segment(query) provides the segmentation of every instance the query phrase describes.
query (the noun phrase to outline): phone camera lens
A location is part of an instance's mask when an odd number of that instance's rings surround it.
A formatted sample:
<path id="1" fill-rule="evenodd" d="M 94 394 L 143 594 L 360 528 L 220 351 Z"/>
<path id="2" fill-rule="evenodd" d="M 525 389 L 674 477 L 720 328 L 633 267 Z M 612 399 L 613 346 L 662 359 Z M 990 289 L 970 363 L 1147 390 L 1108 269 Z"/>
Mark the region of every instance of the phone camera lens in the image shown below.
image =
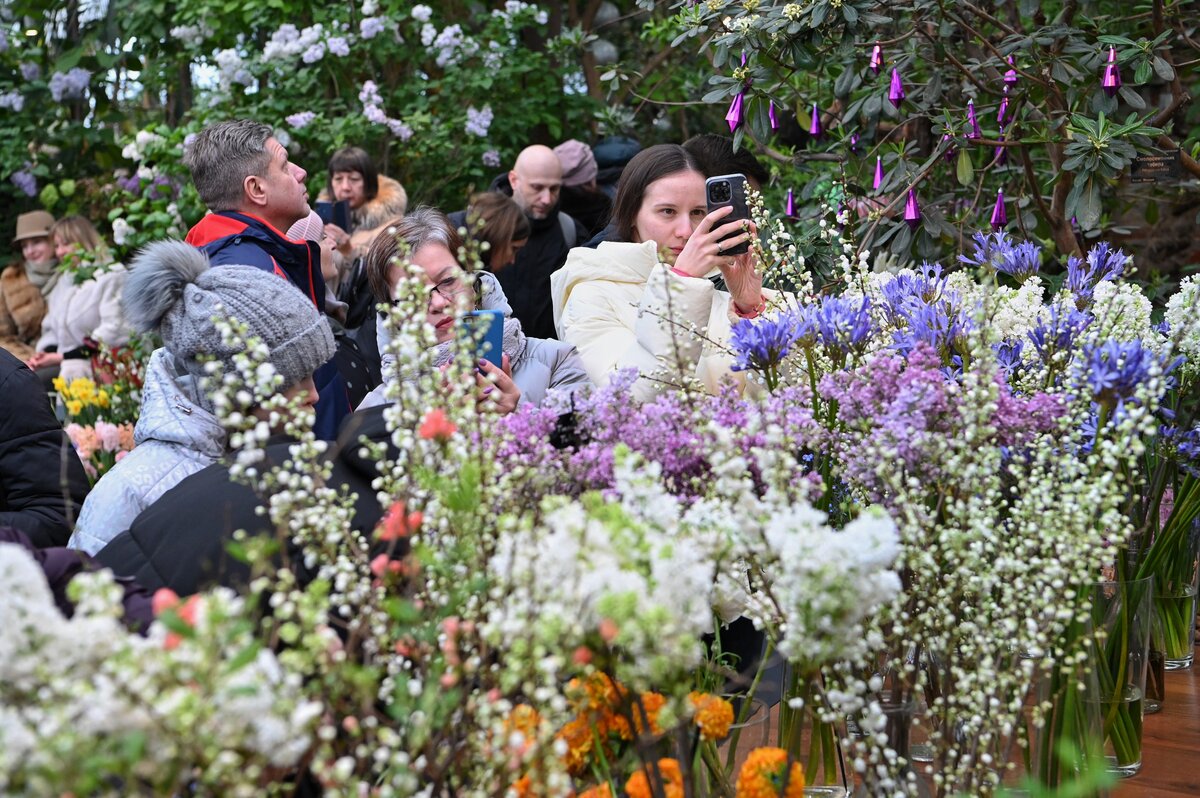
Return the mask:
<path id="1" fill-rule="evenodd" d="M 726 181 L 714 183 L 710 186 L 710 196 L 713 202 L 721 203 L 729 201 L 732 195 L 730 183 Z"/>

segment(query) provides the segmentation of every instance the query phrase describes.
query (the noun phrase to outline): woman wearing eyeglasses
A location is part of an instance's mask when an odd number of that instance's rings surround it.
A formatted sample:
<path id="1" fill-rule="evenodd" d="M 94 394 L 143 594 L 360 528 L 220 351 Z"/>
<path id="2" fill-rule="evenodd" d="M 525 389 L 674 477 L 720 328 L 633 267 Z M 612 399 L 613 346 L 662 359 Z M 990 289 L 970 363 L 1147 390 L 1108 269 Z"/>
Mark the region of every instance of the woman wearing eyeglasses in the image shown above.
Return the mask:
<path id="1" fill-rule="evenodd" d="M 378 302 L 392 302 L 403 269 L 402 260 L 418 265 L 424 272 L 429 291 L 425 320 L 435 332 L 437 365 L 444 365 L 453 357 L 452 342 L 456 336 L 455 313 L 459 302 L 466 302 L 468 309 L 497 310 L 505 314 L 503 369 L 481 360 L 484 375 L 479 377 L 481 400 L 497 413 L 510 413 L 522 403 L 541 404 L 551 391 L 569 392 L 593 385 L 574 346 L 558 341 L 526 337 L 493 274 L 463 270 L 456 257 L 464 242 L 446 216 L 433 208 L 420 207 L 388 225 L 372 244 L 366 256 L 367 275 L 372 292 Z M 372 391 L 358 408 L 363 409 L 385 403 L 386 384 L 399 376 L 393 355 L 384 354 L 382 360 L 384 384 Z M 387 330 L 381 322 L 378 327 L 380 353 L 387 353 Z"/>

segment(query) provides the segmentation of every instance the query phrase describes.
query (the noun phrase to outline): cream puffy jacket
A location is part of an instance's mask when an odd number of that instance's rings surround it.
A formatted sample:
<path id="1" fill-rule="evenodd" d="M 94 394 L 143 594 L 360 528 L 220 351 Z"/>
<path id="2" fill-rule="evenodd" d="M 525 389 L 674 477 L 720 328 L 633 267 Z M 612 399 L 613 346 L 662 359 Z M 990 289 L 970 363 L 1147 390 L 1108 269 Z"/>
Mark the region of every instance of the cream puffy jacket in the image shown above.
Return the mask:
<path id="1" fill-rule="evenodd" d="M 680 276 L 658 260 L 656 243 L 603 242 L 595 249 L 583 247 L 571 249 L 564 267 L 551 276 L 554 319 L 560 339 L 575 345 L 592 380 L 603 385 L 614 370 L 634 367 L 642 376 L 633 384 L 634 397 L 642 402 L 654 398 L 667 384 L 679 384 L 681 375 L 695 378 L 710 392 L 716 392 L 723 381 L 731 380 L 743 389 L 744 375 L 730 370 L 734 360 L 726 351 L 732 325 L 737 319 L 730 294 L 717 290 L 709 279 Z"/>
<path id="2" fill-rule="evenodd" d="M 114 264 L 109 270 L 78 285 L 69 274 L 62 275 L 47 299 L 47 312 L 42 324 L 42 335 L 37 344 L 37 351 L 46 351 L 49 346 L 56 346 L 58 352 L 64 353 L 83 345 L 85 336 L 114 347 L 128 343 L 131 327 L 124 318 L 121 306 L 121 294 L 127 272 L 122 264 Z M 89 360 L 63 360 L 61 375 L 68 380 L 78 377 L 91 377 L 91 368 Z"/>

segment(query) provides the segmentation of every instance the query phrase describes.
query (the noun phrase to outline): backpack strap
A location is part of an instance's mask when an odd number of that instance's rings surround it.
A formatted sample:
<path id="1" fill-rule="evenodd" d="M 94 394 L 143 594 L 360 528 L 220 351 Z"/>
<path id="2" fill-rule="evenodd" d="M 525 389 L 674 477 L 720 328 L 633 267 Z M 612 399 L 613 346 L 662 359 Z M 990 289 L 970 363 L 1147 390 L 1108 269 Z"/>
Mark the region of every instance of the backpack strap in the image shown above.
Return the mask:
<path id="1" fill-rule="evenodd" d="M 558 219 L 563 238 L 568 248 L 573 248 L 576 244 L 575 222 L 572 217 L 564 212 L 558 211 Z"/>

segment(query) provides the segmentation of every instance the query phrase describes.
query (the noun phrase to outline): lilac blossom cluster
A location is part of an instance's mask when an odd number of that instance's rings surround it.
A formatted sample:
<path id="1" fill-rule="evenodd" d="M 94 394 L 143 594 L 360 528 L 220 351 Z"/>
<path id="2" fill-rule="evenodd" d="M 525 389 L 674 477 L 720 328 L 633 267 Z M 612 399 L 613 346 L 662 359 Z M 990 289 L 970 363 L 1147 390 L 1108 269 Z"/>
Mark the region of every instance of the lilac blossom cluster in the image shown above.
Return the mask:
<path id="1" fill-rule="evenodd" d="M 83 96 L 90 82 L 91 74 L 88 70 L 79 67 L 75 67 L 66 72 L 54 72 L 49 82 L 49 87 L 53 101 L 60 102 L 66 99 L 79 99 Z"/>
<path id="2" fill-rule="evenodd" d="M 382 97 L 376 84 L 368 79 L 363 85 L 359 93 L 359 100 L 364 104 L 363 115 L 374 124 L 387 126 L 394 135 L 402 141 L 408 141 L 412 136 L 414 132 L 410 126 L 400 120 L 389 117 L 382 107 Z"/>
<path id="3" fill-rule="evenodd" d="M 482 110 L 478 110 L 473 107 L 467 108 L 467 120 L 465 126 L 465 133 L 482 138 L 487 138 L 489 129 L 494 117 L 493 111 L 489 106 L 485 106 Z"/>
<path id="4" fill-rule="evenodd" d="M 38 188 L 36 179 L 32 173 L 28 164 L 26 164 L 25 168 L 15 171 L 10 177 L 11 182 L 28 197 L 33 197 L 38 195 Z"/>
<path id="5" fill-rule="evenodd" d="M 0 94 L 0 108 L 6 109 L 10 109 L 16 112 L 23 110 L 25 102 L 24 96 L 16 89 Z"/>

